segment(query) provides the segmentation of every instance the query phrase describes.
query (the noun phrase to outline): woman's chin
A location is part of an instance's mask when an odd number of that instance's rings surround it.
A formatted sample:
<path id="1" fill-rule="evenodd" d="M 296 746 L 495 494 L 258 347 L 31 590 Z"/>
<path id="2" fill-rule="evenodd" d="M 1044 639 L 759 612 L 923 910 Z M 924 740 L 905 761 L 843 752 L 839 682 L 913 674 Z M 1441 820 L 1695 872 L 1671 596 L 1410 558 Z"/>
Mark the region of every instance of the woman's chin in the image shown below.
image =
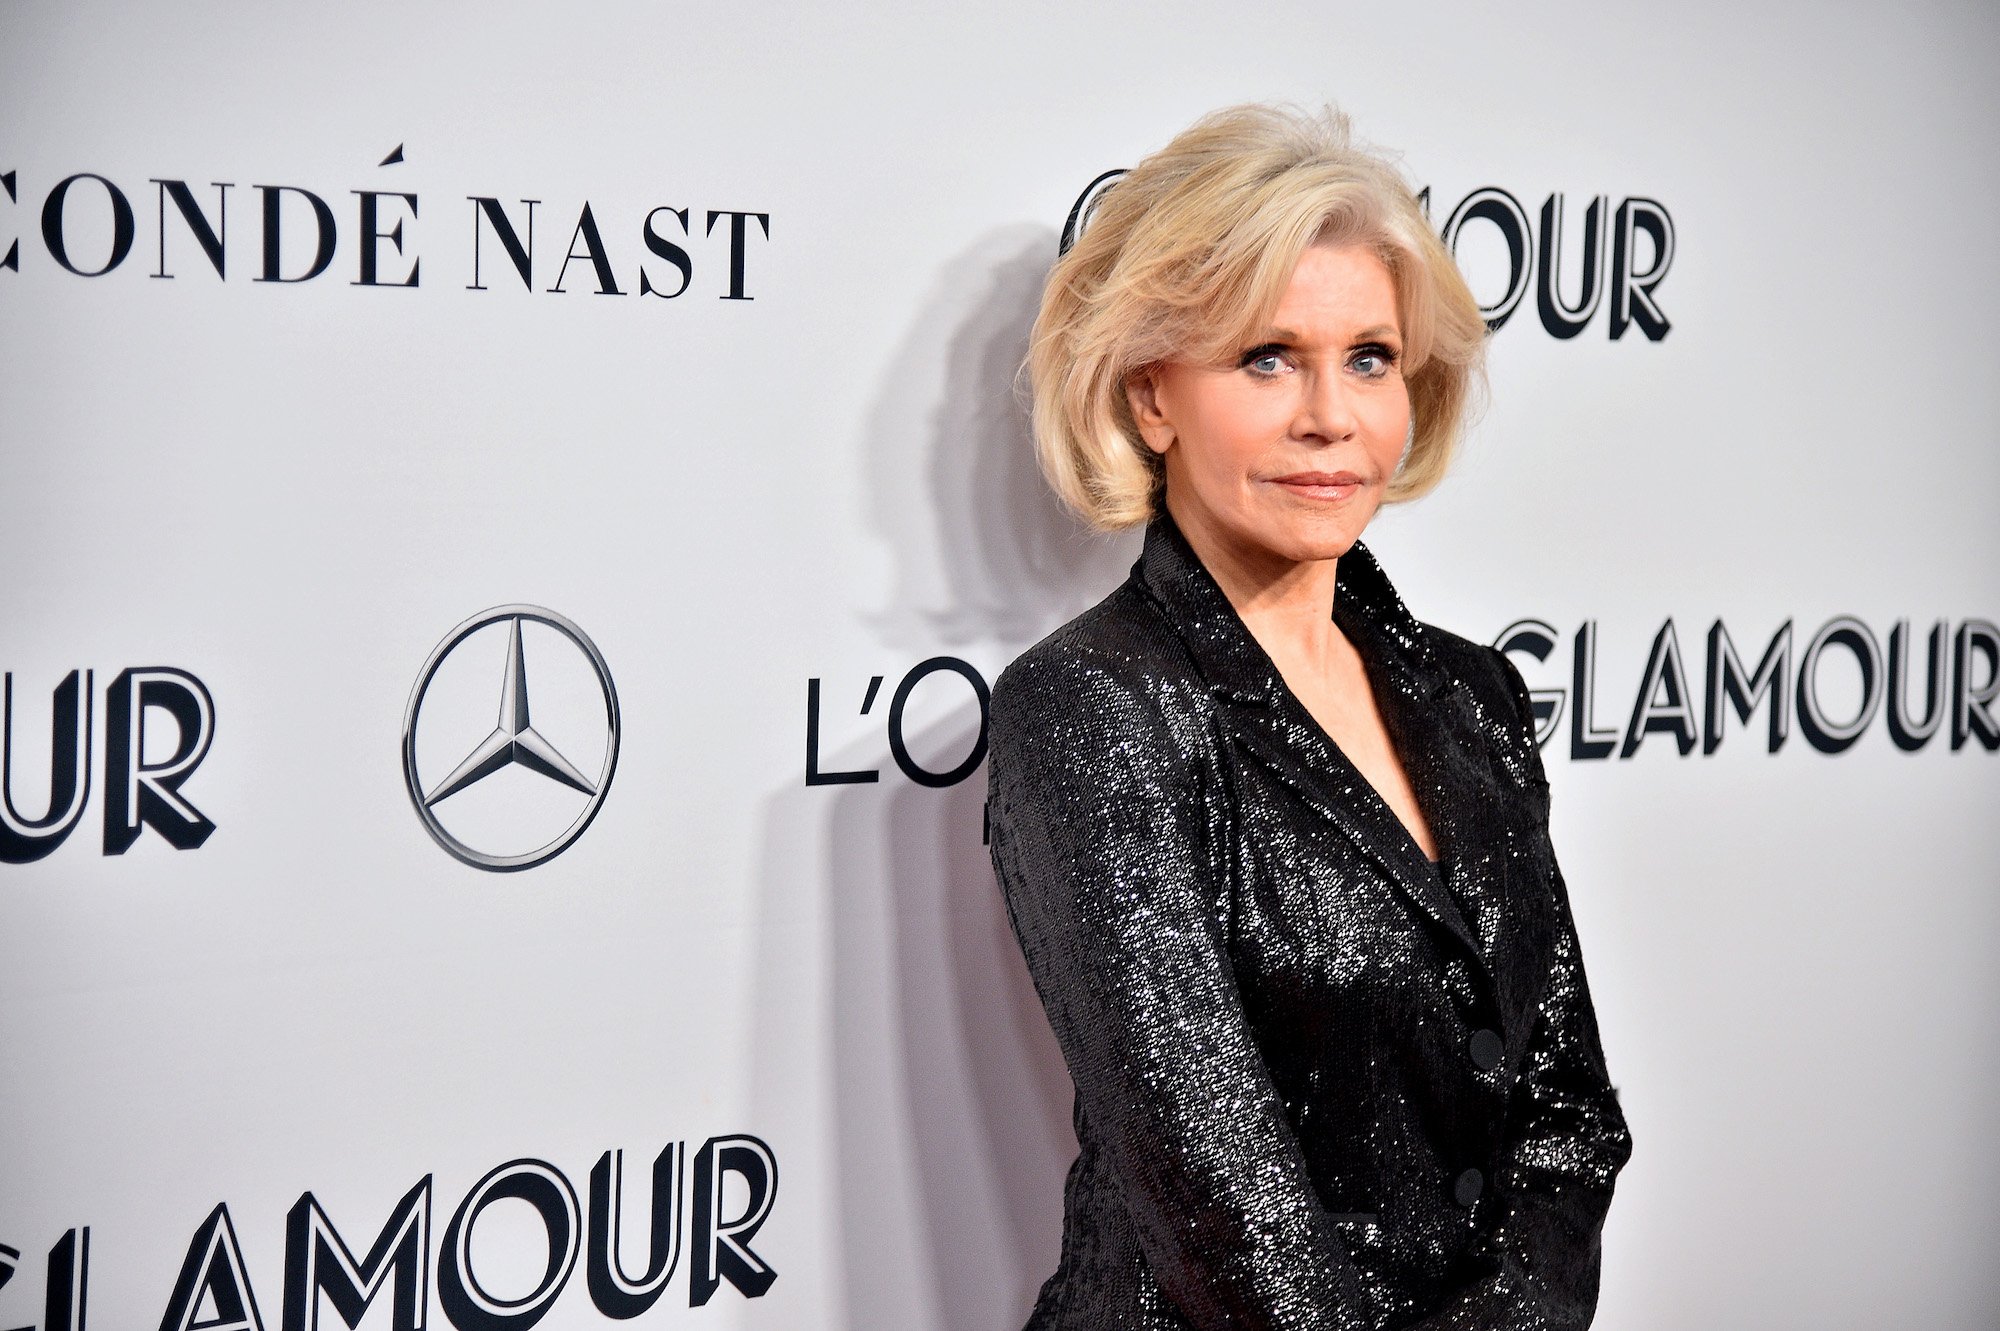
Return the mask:
<path id="1" fill-rule="evenodd" d="M 1320 562 L 1336 560 L 1349 552 L 1360 537 L 1366 524 L 1356 520 L 1359 515 L 1343 514 L 1339 515 L 1315 515 L 1309 520 L 1290 523 L 1280 538 L 1272 542 L 1273 551 L 1283 554 L 1294 562 Z"/>

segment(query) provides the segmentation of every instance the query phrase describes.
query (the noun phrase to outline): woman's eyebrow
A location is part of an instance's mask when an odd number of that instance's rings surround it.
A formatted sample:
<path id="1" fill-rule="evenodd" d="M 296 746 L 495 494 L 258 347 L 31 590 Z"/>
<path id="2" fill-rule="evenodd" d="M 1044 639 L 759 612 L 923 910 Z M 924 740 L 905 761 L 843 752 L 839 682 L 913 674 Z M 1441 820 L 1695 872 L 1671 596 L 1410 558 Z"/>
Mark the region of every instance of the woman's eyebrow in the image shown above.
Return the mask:
<path id="1" fill-rule="evenodd" d="M 1299 333 L 1285 328 L 1269 328 L 1251 340 L 1253 345 L 1273 344 L 1291 346 L 1299 344 L 1303 339 Z M 1395 325 L 1375 325 L 1351 334 L 1350 342 L 1400 338 L 1400 331 Z"/>

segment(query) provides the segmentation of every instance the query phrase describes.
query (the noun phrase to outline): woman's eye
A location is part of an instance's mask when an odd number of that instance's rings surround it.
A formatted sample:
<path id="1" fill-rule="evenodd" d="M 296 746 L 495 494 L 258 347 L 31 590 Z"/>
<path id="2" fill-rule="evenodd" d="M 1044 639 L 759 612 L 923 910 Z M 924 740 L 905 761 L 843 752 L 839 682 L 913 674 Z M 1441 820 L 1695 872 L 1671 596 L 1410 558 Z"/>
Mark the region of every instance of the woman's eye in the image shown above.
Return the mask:
<path id="1" fill-rule="evenodd" d="M 1284 353 L 1278 350 L 1267 348 L 1259 348 L 1246 353 L 1240 364 L 1258 376 L 1274 376 L 1282 373 L 1289 366 Z"/>
<path id="2" fill-rule="evenodd" d="M 1385 376 L 1393 367 L 1396 359 L 1394 353 L 1385 348 L 1364 348 L 1352 357 L 1350 364 L 1353 369 L 1365 377 L 1373 378 Z"/>

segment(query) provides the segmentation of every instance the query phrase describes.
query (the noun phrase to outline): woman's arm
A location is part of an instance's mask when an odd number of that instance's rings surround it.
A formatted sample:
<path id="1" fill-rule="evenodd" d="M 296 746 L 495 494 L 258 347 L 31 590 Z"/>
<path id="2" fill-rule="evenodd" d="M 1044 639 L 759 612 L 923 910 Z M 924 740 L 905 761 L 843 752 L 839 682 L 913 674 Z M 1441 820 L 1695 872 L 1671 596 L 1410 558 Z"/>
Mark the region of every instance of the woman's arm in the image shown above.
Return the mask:
<path id="1" fill-rule="evenodd" d="M 1598 1295 L 1601 1229 L 1618 1172 L 1630 1155 L 1631 1140 L 1605 1065 L 1565 883 L 1551 856 L 1550 889 L 1557 922 L 1551 971 L 1508 1116 L 1507 1149 L 1495 1172 L 1504 1213 L 1491 1245 L 1497 1274 L 1461 1294 L 1445 1311 L 1421 1324 L 1421 1331 L 1561 1331 L 1589 1326 Z M 1546 796 L 1547 784 L 1535 739 L 1530 694 L 1511 662 L 1499 657 L 1515 696 L 1520 722 L 1519 744 L 1529 780 Z"/>
<path id="2" fill-rule="evenodd" d="M 1197 1328 L 1363 1328 L 1370 1324 L 1353 1270 L 1321 1202 L 1247 1022 L 1224 942 L 1221 867 L 1204 831 L 1204 792 L 1185 752 L 1206 742 L 1198 718 L 1174 726 L 1119 662 L 1074 652 L 1024 657 L 995 686 L 991 714 L 992 846 L 995 865 L 1029 968 L 1075 1081 L 1089 1131 L 1110 1160 L 1150 1269 L 1184 1316 Z"/>

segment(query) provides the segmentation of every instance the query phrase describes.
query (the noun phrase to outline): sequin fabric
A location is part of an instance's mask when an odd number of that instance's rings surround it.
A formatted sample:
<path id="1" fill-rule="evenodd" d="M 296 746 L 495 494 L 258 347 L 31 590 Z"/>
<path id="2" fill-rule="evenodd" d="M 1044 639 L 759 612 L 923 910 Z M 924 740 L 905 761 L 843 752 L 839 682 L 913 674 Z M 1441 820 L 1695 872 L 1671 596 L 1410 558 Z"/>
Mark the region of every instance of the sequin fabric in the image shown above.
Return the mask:
<path id="1" fill-rule="evenodd" d="M 1442 854 L 1435 866 L 1290 692 L 1169 519 L 1156 520 L 1131 578 L 1103 602 L 1028 651 L 1001 676 L 992 694 L 989 809 L 994 866 L 1028 965 L 1075 1082 L 1078 1156 L 1068 1175 L 1062 1255 L 1029 1320 L 1030 1331 L 1177 1331 L 1228 1327 L 1324 1331 L 1551 1331 L 1589 1326 L 1597 1299 L 1600 1227 L 1631 1141 L 1607 1075 L 1566 894 L 1547 836 L 1548 797 L 1522 680 L 1499 653 L 1414 621 L 1363 546 L 1342 558 L 1333 616 L 1356 646 Z"/>

